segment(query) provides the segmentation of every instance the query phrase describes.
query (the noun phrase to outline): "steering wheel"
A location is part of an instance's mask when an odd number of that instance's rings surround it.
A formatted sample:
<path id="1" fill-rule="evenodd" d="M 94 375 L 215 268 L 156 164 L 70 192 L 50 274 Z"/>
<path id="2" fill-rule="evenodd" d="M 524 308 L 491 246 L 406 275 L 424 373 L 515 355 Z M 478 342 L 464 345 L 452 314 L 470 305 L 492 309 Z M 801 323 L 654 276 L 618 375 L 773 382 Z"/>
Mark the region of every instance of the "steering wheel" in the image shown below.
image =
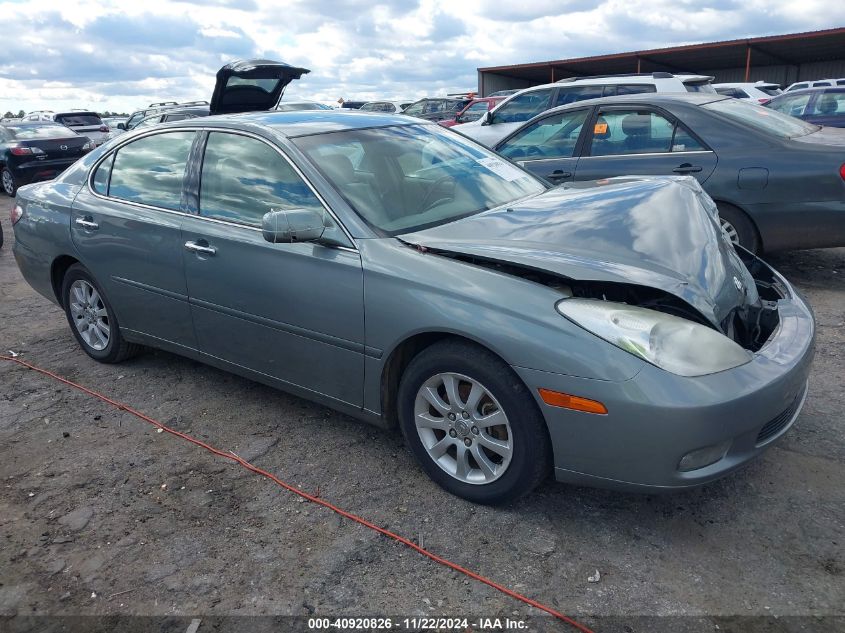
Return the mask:
<path id="1" fill-rule="evenodd" d="M 448 180 L 453 180 L 452 176 L 448 175 L 444 175 L 435 180 L 425 193 L 419 206 L 416 213 L 420 213 L 435 205 L 433 204 L 428 204 L 440 184 Z M 439 198 L 436 202 L 440 202 L 441 200 L 445 200 L 448 198 Z"/>

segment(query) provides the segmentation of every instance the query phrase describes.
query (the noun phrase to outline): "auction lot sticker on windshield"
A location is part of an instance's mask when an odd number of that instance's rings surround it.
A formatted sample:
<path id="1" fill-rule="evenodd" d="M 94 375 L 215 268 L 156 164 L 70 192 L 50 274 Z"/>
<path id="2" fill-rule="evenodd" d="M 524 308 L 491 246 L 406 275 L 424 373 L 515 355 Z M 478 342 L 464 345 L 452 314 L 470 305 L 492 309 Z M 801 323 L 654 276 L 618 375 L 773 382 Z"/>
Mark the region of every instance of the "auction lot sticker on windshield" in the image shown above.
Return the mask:
<path id="1" fill-rule="evenodd" d="M 526 177 L 526 174 L 514 167 L 498 159 L 490 157 L 490 158 L 479 159 L 477 162 L 486 168 L 503 178 L 509 181 L 514 181 Z"/>

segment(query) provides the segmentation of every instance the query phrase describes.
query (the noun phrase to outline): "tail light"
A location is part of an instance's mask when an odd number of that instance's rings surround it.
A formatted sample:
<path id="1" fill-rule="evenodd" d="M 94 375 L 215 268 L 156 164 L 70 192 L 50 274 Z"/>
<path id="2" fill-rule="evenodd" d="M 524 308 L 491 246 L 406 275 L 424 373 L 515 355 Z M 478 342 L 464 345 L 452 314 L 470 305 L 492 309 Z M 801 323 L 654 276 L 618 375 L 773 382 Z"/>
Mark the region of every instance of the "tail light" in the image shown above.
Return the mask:
<path id="1" fill-rule="evenodd" d="M 9 149 L 12 155 L 18 156 L 37 155 L 44 154 L 44 151 L 37 147 L 13 147 Z"/>
<path id="2" fill-rule="evenodd" d="M 104 125 L 99 128 L 99 130 L 100 132 L 107 133 L 110 131 L 109 127 L 105 125 Z"/>
<path id="3" fill-rule="evenodd" d="M 771 101 L 771 98 L 758 98 L 758 100 L 759 104 L 764 105 Z"/>
<path id="4" fill-rule="evenodd" d="M 845 180 L 845 164 L 842 164 L 839 169 L 839 174 L 842 179 Z"/>
<path id="5" fill-rule="evenodd" d="M 10 214 L 10 219 L 13 226 L 19 221 L 23 214 L 23 207 L 19 204 L 15 204 L 15 206 L 11 209 Z"/>
<path id="6" fill-rule="evenodd" d="M 82 147 L 82 152 L 85 153 L 91 151 L 96 147 L 94 143 L 93 142 L 89 140 L 89 141 L 85 143 Z"/>

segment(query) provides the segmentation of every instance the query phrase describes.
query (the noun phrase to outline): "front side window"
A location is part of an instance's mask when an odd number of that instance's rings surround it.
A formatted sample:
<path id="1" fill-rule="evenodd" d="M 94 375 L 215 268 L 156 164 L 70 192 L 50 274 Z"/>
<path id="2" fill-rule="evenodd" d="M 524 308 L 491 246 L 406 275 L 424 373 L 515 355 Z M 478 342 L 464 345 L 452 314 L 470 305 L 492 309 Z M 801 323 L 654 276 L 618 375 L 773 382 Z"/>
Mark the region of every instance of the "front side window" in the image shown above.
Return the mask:
<path id="1" fill-rule="evenodd" d="M 702 150 L 704 149 L 680 124 L 676 124 L 665 117 L 652 111 L 631 109 L 606 111 L 600 113 L 595 124 L 591 143 L 590 156 L 602 156 L 651 153 L 661 153 Z"/>
<path id="2" fill-rule="evenodd" d="M 263 216 L 271 210 L 301 208 L 311 208 L 322 210 L 323 206 L 308 186 L 276 149 L 261 140 L 236 134 L 213 132 L 209 135 L 204 154 L 200 190 L 200 216 L 208 217 L 253 226 L 260 226 Z"/>
<path id="3" fill-rule="evenodd" d="M 409 107 L 405 109 L 403 113 L 412 116 L 417 116 L 422 115 L 426 104 L 424 100 L 410 105 Z"/>
<path id="4" fill-rule="evenodd" d="M 405 125 L 327 133 L 299 137 L 292 140 L 336 190 L 365 221 L 388 235 L 395 235 L 426 227 L 445 223 L 522 199 L 545 191 L 545 185 L 532 175 L 473 142 L 438 125 Z M 353 163 L 355 148 L 359 152 L 357 165 Z"/>
<path id="5" fill-rule="evenodd" d="M 544 118 L 523 129 L 505 143 L 499 147 L 499 153 L 514 160 L 537 158 L 563 158 L 572 157 L 579 137 L 589 110 L 584 109 L 575 111 L 555 114 Z"/>
<path id="6" fill-rule="evenodd" d="M 549 108 L 552 94 L 552 89 L 529 92 L 514 96 L 511 100 L 504 104 L 494 112 L 492 123 L 509 123 L 526 121 Z"/>
<path id="7" fill-rule="evenodd" d="M 108 196 L 172 210 L 179 210 L 184 173 L 191 147 L 195 136 L 195 132 L 168 132 L 138 139 L 120 148 L 115 155 L 108 192 Z"/>
<path id="8" fill-rule="evenodd" d="M 457 117 L 457 121 L 461 123 L 470 122 L 479 119 L 482 115 L 488 111 L 488 102 L 484 101 L 482 102 L 476 102 L 468 107 Z"/>

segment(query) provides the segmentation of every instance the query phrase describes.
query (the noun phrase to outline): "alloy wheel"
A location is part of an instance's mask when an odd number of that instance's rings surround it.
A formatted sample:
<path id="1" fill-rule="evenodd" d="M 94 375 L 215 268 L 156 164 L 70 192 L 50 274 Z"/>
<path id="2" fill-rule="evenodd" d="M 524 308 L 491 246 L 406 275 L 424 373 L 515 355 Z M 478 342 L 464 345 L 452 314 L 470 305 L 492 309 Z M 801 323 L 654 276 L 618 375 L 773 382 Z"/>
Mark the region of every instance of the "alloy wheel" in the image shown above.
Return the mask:
<path id="1" fill-rule="evenodd" d="M 14 195 L 14 183 L 12 175 L 7 169 L 2 170 L 2 185 L 5 193 L 10 196 Z"/>
<path id="2" fill-rule="evenodd" d="M 723 218 L 720 218 L 721 229 L 733 244 L 740 244 L 739 236 L 737 231 L 735 227 L 729 222 Z"/>
<path id="3" fill-rule="evenodd" d="M 70 303 L 70 311 L 74 324 L 84 342 L 94 350 L 101 351 L 108 346 L 110 335 L 110 327 L 108 313 L 104 303 L 97 290 L 92 284 L 79 278 L 70 287 L 69 297 Z"/>
<path id="4" fill-rule="evenodd" d="M 417 432 L 427 454 L 440 468 L 459 481 L 471 484 L 488 484 L 500 478 L 508 468 L 513 452 L 513 436 L 507 415 L 491 392 L 479 382 L 465 375 L 454 373 L 439 373 L 426 380 L 418 390 L 414 407 L 414 419 Z"/>

